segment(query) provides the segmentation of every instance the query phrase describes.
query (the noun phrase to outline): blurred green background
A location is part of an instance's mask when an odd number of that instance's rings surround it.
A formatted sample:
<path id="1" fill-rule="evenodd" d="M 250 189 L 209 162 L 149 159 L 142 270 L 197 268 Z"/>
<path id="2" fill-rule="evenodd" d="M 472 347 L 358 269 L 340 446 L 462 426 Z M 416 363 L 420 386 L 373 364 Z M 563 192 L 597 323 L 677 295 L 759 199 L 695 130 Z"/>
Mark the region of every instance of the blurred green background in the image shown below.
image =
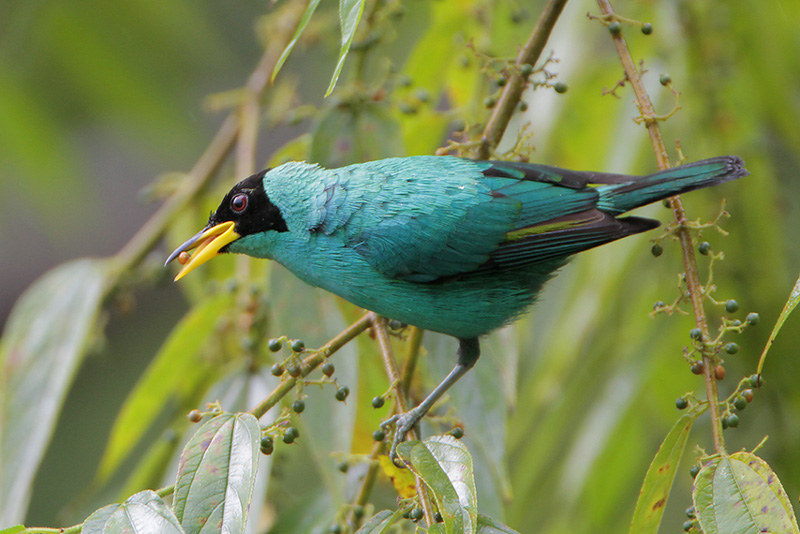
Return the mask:
<path id="1" fill-rule="evenodd" d="M 116 254 L 159 205 L 147 199 L 163 189 L 149 187 L 159 176 L 190 169 L 228 111 L 213 108 L 235 97 L 271 37 L 263 18 L 287 2 L 135 1 L 33 1 L 0 3 L 0 319 L 4 321 L 20 293 L 46 270 L 71 258 Z M 654 301 L 673 301 L 681 268 L 679 247 L 669 239 L 657 260 L 648 251 L 657 231 L 582 254 L 551 283 L 530 315 L 485 342 L 484 359 L 451 396 L 466 424 L 467 443 L 476 458 L 480 509 L 523 532 L 616 532 L 626 530 L 645 470 L 677 414 L 673 400 L 689 390 L 704 394 L 701 379 L 690 374 L 682 356 L 693 322 L 687 315 L 649 317 Z M 736 317 L 759 311 L 761 324 L 734 339 L 742 350 L 727 360 L 728 378 L 719 385 L 724 398 L 740 378 L 753 373 L 762 348 L 800 270 L 800 32 L 800 3 L 790 0 L 683 1 L 616 2 L 620 14 L 654 23 L 653 36 L 624 26 L 634 58 L 645 60 L 645 81 L 659 112 L 669 113 L 676 100 L 657 80 L 663 72 L 671 75 L 682 109 L 662 126 L 674 162 L 676 139 L 690 161 L 727 153 L 742 155 L 752 174 L 746 179 L 684 198 L 690 219 L 713 220 L 724 198 L 732 217 L 721 222 L 729 237 L 708 229 L 702 236 L 726 257 L 713 267 L 718 300 L 734 298 L 742 305 Z M 433 153 L 454 129 L 486 121 L 485 98 L 498 90 L 494 81 L 504 64 L 484 57 L 513 58 L 533 27 L 543 3 L 500 0 L 381 2 L 360 30 L 336 92 L 323 101 L 338 49 L 337 5 L 325 1 L 266 97 L 256 165 L 266 165 L 283 144 L 306 134 L 281 153 L 334 165 L 371 157 Z M 105 309 L 106 328 L 74 381 L 35 482 L 26 523 L 56 526 L 80 522 L 92 509 L 114 500 L 140 459 L 130 457 L 108 488 L 91 485 L 114 421 L 126 397 L 179 319 L 199 302 L 203 283 L 224 283 L 233 265 L 202 276 L 187 290 L 156 274 L 169 245 L 145 259 L 141 272 Z M 598 11 L 593 1 L 569 1 L 547 48 L 557 60 L 546 67 L 570 88 L 564 96 L 544 87 L 526 95 L 527 110 L 515 117 L 500 152 L 510 149 L 521 130 L 533 161 L 571 168 L 633 173 L 651 173 L 656 165 L 644 128 L 634 123 L 633 95 L 627 86 L 603 96 L 623 75 L 606 29 L 585 16 Z M 353 439 L 321 444 L 308 415 L 301 445 L 276 456 L 262 526 L 280 533 L 312 516 L 321 529 L 352 488 L 352 480 L 335 482 L 334 462 L 304 462 L 305 457 L 331 458 L 328 450 L 364 452 L 378 416 L 363 421 L 354 401 L 341 431 Z M 729 450 L 750 449 L 770 435 L 760 453 L 779 475 L 793 503 L 800 494 L 800 371 L 795 348 L 800 342 L 799 318 L 792 316 L 774 346 L 764 372 L 767 385 L 742 417 L 739 429 L 725 431 Z M 289 334 L 318 347 L 357 313 L 296 281 L 276 267 L 270 270 L 268 336 Z M 692 447 L 713 448 L 707 416 L 695 425 L 661 531 L 678 531 L 690 502 Z M 387 389 L 378 367 L 357 367 L 375 351 L 363 340 L 340 368 L 360 400 Z M 237 178 L 226 164 L 211 192 L 178 222 L 169 246 L 201 226 L 207 212 Z M 425 377 L 417 387 L 428 390 L 454 362 L 453 340 L 431 334 L 425 336 Z M 147 439 L 177 439 L 183 408 L 178 401 L 162 410 Z M 668 222 L 672 214 L 658 204 L 641 212 Z M 383 481 L 375 499 L 391 506 L 392 490 Z M 708 306 L 714 328 L 724 309 Z M 232 368 L 230 362 L 207 385 L 209 389 Z"/>

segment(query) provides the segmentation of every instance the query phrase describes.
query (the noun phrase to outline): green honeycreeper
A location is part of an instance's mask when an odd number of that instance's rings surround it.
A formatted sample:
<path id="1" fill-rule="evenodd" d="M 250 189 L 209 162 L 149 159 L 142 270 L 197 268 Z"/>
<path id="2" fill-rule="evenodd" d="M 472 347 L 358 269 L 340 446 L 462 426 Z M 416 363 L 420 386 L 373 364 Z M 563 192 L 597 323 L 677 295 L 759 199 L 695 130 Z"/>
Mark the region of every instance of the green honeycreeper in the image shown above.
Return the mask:
<path id="1" fill-rule="evenodd" d="M 421 404 L 384 422 L 382 426 L 396 425 L 391 454 L 395 459 L 397 445 L 449 387 L 474 365 L 480 354 L 479 337 L 515 320 L 534 302 L 544 283 L 576 253 L 659 226 L 658 221 L 634 216 L 618 217 L 629 210 L 678 194 L 736 179 L 748 174 L 741 159 L 732 155 L 712 158 L 640 177 L 605 173 L 572 171 L 539 164 L 472 160 L 453 157 L 421 156 L 385 159 L 334 169 L 294 161 L 256 174 L 233 186 L 202 230 L 170 254 L 167 264 L 185 251 L 197 248 L 177 275 L 176 280 L 219 253 L 232 252 L 278 261 L 308 284 L 322 288 L 388 318 L 456 337 L 460 341 L 457 365 Z"/>

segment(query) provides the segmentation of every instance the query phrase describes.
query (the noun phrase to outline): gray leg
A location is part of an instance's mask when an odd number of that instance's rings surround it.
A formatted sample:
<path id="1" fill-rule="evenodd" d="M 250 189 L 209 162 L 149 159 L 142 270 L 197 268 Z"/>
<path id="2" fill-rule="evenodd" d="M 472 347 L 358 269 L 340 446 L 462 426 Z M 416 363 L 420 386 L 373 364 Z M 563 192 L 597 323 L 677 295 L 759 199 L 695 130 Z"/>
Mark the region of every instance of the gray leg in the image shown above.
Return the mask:
<path id="1" fill-rule="evenodd" d="M 390 453 L 390 457 L 394 462 L 397 458 L 396 450 L 399 443 L 403 441 L 406 435 L 427 413 L 432 407 L 445 393 L 451 387 L 468 371 L 473 367 L 480 355 L 479 338 L 471 338 L 465 339 L 459 338 L 458 363 L 447 376 L 419 405 L 405 413 L 397 414 L 380 425 L 384 428 L 394 424 L 395 432 Z"/>

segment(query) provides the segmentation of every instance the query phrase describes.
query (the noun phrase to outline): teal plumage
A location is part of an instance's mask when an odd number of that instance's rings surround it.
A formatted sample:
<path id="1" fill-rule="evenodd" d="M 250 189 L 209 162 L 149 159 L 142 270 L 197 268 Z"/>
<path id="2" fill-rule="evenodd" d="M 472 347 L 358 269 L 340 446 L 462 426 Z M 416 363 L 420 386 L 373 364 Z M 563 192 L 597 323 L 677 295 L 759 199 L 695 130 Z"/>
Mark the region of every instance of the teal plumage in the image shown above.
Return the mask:
<path id="1" fill-rule="evenodd" d="M 418 407 L 383 424 L 397 423 L 392 455 L 398 442 L 446 390 L 475 363 L 479 355 L 478 337 L 514 320 L 533 303 L 543 284 L 575 253 L 659 226 L 656 220 L 621 215 L 637 207 L 678 194 L 739 178 L 747 174 L 741 159 L 731 156 L 713 158 L 641 177 L 604 173 L 570 171 L 536 164 L 468 160 L 454 157 L 423 156 L 387 159 L 332 169 L 295 161 L 254 175 L 236 185 L 212 214 L 206 228 L 173 252 L 168 261 L 198 246 L 178 278 L 219 252 L 232 252 L 276 260 L 308 284 L 322 288 L 381 315 L 459 338 L 459 362 L 450 374 Z"/>

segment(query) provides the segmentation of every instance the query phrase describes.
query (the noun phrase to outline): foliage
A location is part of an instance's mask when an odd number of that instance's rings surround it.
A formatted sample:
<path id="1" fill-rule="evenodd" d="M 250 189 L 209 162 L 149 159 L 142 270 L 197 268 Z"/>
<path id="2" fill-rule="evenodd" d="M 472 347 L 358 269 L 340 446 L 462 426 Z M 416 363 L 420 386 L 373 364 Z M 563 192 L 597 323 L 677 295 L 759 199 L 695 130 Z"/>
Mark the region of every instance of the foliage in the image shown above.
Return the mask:
<path id="1" fill-rule="evenodd" d="M 254 25 L 266 48 L 249 81 L 208 101 L 229 114 L 191 172 L 163 177 L 148 192 L 165 203 L 117 255 L 108 260 L 79 260 L 57 267 L 23 293 L 6 325 L 0 347 L 0 527 L 45 522 L 78 525 L 65 531 L 391 532 L 540 532 L 655 531 L 798 532 L 791 503 L 800 490 L 797 366 L 789 355 L 800 334 L 782 325 L 796 321 L 797 285 L 785 302 L 797 271 L 796 232 L 800 193 L 793 171 L 800 163 L 797 20 L 800 6 L 791 3 L 687 2 L 668 4 L 618 2 L 616 15 L 606 2 L 569 2 L 541 56 L 535 44 L 551 30 L 536 19 L 557 1 L 526 6 L 507 0 L 342 0 L 338 3 L 313 1 L 273 5 Z M 152 296 L 170 285 L 148 259 L 164 235 L 171 246 L 193 233 L 230 184 L 261 166 L 259 146 L 278 137 L 287 141 L 270 149 L 269 165 L 302 158 L 331 166 L 388 156 L 449 152 L 621 172 L 650 173 L 668 152 L 673 163 L 733 152 L 746 159 L 751 177 L 685 198 L 686 221 L 676 224 L 664 209 L 665 230 L 584 253 L 551 282 L 532 313 L 484 341 L 483 358 L 423 425 L 424 440 L 404 442 L 399 451 L 410 469 L 398 470 L 384 460 L 387 445 L 375 431 L 400 399 L 417 399 L 450 369 L 456 351 L 453 339 L 390 324 L 300 282 L 278 265 L 241 258 L 220 258 L 179 284 L 189 308 L 156 350 L 147 349 L 148 329 L 116 342 L 114 326 L 137 317 L 114 313 L 103 349 L 105 310 L 119 308 L 133 289 Z M 117 127 L 157 153 L 197 138 L 182 122 L 169 88 L 183 83 L 174 66 L 196 62 L 200 69 L 226 50 L 212 37 L 225 21 L 209 3 L 122 2 L 122 8 L 40 12 L 42 52 L 70 84 L 60 93 L 95 113 L 113 111 Z M 30 207 L 43 223 L 76 231 L 59 220 L 68 211 L 92 211 L 71 133 L 78 125 L 43 89 L 36 61 L 15 61 L 7 47 L 26 38 L 13 32 L 4 38 L 0 73 L 0 183 L 12 191 L 9 175 L 41 201 Z M 124 344 L 152 361 L 133 387 L 113 391 L 114 420 L 69 410 L 70 398 L 112 382 L 108 375 L 82 381 L 79 366 L 93 349 L 120 366 L 113 348 Z M 63 428 L 72 428 L 105 448 L 97 457 L 62 454 Z M 142 40 L 144 57 L 127 56 L 115 28 Z M 84 485 L 61 473 L 60 464 L 78 464 L 94 478 Z M 44 514 L 40 504 L 45 486 L 61 491 Z M 645 146 L 655 129 L 667 142 L 667 149 Z M 650 95 L 656 114 L 642 108 L 643 91 Z M 765 343 L 771 358 L 754 373 Z M 97 424 L 91 432 L 81 430 L 80 417 Z M 17 7 L 6 20 L 28 16 Z M 754 26 L 771 29 L 753 39 Z"/>

